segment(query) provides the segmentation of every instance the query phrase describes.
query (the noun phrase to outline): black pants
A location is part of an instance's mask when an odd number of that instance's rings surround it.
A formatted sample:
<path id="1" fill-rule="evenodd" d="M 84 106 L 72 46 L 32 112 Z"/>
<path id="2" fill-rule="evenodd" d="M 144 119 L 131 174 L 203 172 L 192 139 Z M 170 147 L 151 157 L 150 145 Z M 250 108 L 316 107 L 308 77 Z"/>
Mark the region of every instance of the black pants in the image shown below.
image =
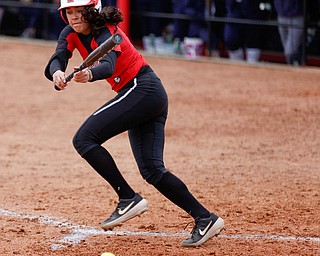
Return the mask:
<path id="1" fill-rule="evenodd" d="M 111 185 L 118 195 L 120 199 L 132 198 L 134 195 L 134 191 L 122 176 L 109 152 L 100 145 L 114 136 L 128 130 L 131 147 L 142 176 L 147 182 L 151 184 L 167 198 L 188 213 L 194 218 L 201 218 L 208 217 L 210 213 L 207 209 L 203 207 L 191 193 L 183 182 L 165 168 L 163 160 L 164 138 L 164 129 L 167 117 L 168 109 L 168 102 L 167 95 L 160 80 L 150 68 L 147 68 L 142 70 L 136 78 L 123 89 L 119 93 L 115 98 L 108 102 L 90 116 L 80 128 L 74 137 L 73 143 L 80 155 L 85 158 L 90 165 Z"/>
<path id="2" fill-rule="evenodd" d="M 80 155 L 83 156 L 89 151 L 95 147 L 102 144 L 111 138 L 123 132 L 128 131 L 131 147 L 140 171 L 143 178 L 153 185 L 158 182 L 166 171 L 163 161 L 164 135 L 164 129 L 167 117 L 168 109 L 168 101 L 166 92 L 160 80 L 152 70 L 148 67 L 132 81 L 120 91 L 117 96 L 105 104 L 90 116 L 79 129 L 75 135 L 73 141 L 74 146 Z"/>

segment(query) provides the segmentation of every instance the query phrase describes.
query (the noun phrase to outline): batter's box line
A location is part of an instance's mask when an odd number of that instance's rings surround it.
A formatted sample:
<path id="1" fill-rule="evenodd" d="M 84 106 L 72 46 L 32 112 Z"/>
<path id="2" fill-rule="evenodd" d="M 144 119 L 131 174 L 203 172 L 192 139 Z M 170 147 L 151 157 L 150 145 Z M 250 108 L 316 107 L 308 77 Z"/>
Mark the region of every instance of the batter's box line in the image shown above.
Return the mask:
<path id="1" fill-rule="evenodd" d="M 21 219 L 25 219 L 33 221 L 37 221 L 41 224 L 56 227 L 62 227 L 67 228 L 72 230 L 69 234 L 65 235 L 60 239 L 52 243 L 50 247 L 53 251 L 57 250 L 62 249 L 71 245 L 76 245 L 90 236 L 102 235 L 117 236 L 134 236 L 157 237 L 185 237 L 190 234 L 186 232 L 177 233 L 163 232 L 148 232 L 126 231 L 105 231 L 98 229 L 95 227 L 91 227 L 84 225 L 76 225 L 67 220 L 60 220 L 52 217 L 46 216 L 38 216 L 14 212 L 2 209 L 0 209 L 0 215 L 7 217 L 11 217 Z M 313 242 L 320 243 L 320 237 L 305 237 L 289 236 L 275 235 L 253 234 L 220 234 L 217 238 L 230 239 L 245 239 L 252 240 L 263 239 L 283 241 L 308 241 Z"/>

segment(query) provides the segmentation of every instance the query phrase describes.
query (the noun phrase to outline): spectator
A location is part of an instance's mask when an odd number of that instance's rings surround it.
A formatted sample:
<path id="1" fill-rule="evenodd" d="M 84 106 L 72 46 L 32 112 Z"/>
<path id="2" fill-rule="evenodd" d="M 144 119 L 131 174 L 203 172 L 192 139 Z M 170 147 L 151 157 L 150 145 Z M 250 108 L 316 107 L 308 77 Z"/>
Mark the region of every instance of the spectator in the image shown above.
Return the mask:
<path id="1" fill-rule="evenodd" d="M 153 52 L 163 48 L 164 44 L 164 36 L 165 30 L 170 21 L 169 19 L 166 19 L 154 17 L 141 17 L 140 20 L 141 32 L 143 40 L 143 46 L 145 50 L 149 52 Z M 171 12 L 171 0 L 160 0 L 162 1 L 154 0 L 136 0 L 136 8 L 138 12 Z"/>
<path id="2" fill-rule="evenodd" d="M 0 25 L 0 33 L 5 35 L 14 36 L 20 36 L 23 31 L 24 27 L 22 26 L 21 17 L 19 14 L 19 8 L 17 7 L 5 7 L 1 10 L 3 10 L 2 17 Z M 19 1 L 17 0 L 8 0 L 14 2 Z"/>
<path id="3" fill-rule="evenodd" d="M 198 38 L 206 45 L 208 46 L 209 41 L 214 43 L 209 47 L 218 48 L 218 42 L 223 39 L 222 34 L 223 29 L 223 25 L 219 24 L 213 23 L 213 37 L 209 38 L 208 24 L 205 20 L 206 13 L 210 12 L 211 15 L 218 16 L 224 16 L 223 13 L 224 5 L 223 1 L 213 1 L 213 5 L 210 7 L 208 1 L 204 0 L 184 0 L 180 1 L 173 1 L 173 9 L 174 13 L 184 14 L 191 17 L 191 21 L 179 20 L 174 20 L 174 32 L 173 37 L 176 39 L 183 40 L 185 37 Z M 221 7 L 221 2 L 223 4 Z"/>
<path id="4" fill-rule="evenodd" d="M 320 26 L 317 24 L 320 24 L 320 0 L 311 0 L 308 4 L 307 9 L 308 7 L 308 23 L 310 23 L 310 27 L 308 27 L 308 39 L 307 44 L 308 50 L 308 54 L 320 56 Z"/>
<path id="5" fill-rule="evenodd" d="M 2 21 L 4 14 L 5 9 L 2 7 L 0 7 L 0 27 L 2 22 Z"/>
<path id="6" fill-rule="evenodd" d="M 212 33 L 211 44 L 210 46 L 213 51 L 216 51 L 216 54 L 218 57 L 220 49 L 223 48 L 224 40 L 224 23 L 218 22 L 213 22 L 212 25 Z M 209 6 L 208 1 L 206 0 L 207 4 L 208 12 L 210 16 L 219 17 L 225 17 L 226 13 L 225 0 L 213 0 L 212 2 L 212 6 Z"/>
<path id="7" fill-rule="evenodd" d="M 192 19 L 189 24 L 188 32 L 187 36 L 190 37 L 198 37 L 202 39 L 203 41 L 207 41 L 207 34 L 208 36 L 207 29 L 207 25 L 205 21 L 205 18 L 206 4 L 204 0 L 185 0 L 185 7 L 184 14 L 185 14 L 191 17 Z"/>
<path id="8" fill-rule="evenodd" d="M 187 56 L 191 56 L 195 57 L 199 55 L 202 55 L 202 51 L 204 42 L 207 42 L 208 36 L 206 23 L 205 20 L 205 15 L 206 5 L 205 0 L 183 0 L 175 4 L 179 6 L 179 10 L 181 13 L 190 17 L 190 20 L 185 23 L 186 27 L 185 26 L 185 31 L 180 32 L 179 38 L 184 38 L 184 46 Z M 175 27 L 175 33 L 177 34 L 179 28 Z M 189 45 L 192 41 L 193 43 Z M 188 50 L 191 49 L 191 52 Z"/>
<path id="9" fill-rule="evenodd" d="M 57 40 L 59 35 L 61 31 L 65 26 L 66 25 L 62 20 L 60 14 L 58 10 L 60 4 L 60 0 L 49 0 L 49 3 L 53 4 L 57 7 L 49 10 L 48 29 L 47 34 L 47 38 L 45 39 L 53 40 Z"/>
<path id="10" fill-rule="evenodd" d="M 277 19 L 279 24 L 278 29 L 286 58 L 287 63 L 291 65 L 301 65 L 303 62 L 302 50 L 302 46 L 304 35 L 303 36 L 304 31 L 303 26 L 304 28 L 303 5 L 303 0 L 274 0 L 275 9 L 276 9 L 278 17 Z"/>
<path id="11" fill-rule="evenodd" d="M 242 24 L 230 23 L 225 24 L 224 36 L 225 46 L 228 50 L 229 58 L 232 60 L 244 60 L 245 56 L 248 63 L 254 63 L 260 61 L 261 49 L 261 38 L 262 34 L 261 25 Z M 256 0 L 226 0 L 226 16 L 230 18 L 238 18 L 254 20 L 261 20 L 265 19 L 265 13 L 260 10 L 259 6 L 262 1 Z"/>
<path id="12" fill-rule="evenodd" d="M 42 1 L 40 0 L 18 0 L 26 7 L 20 8 L 19 9 L 19 15 L 21 19 L 21 21 L 23 25 L 23 30 L 21 36 L 25 38 L 35 38 L 38 31 L 41 17 L 41 10 L 37 8 L 30 7 L 29 5 L 32 3 L 39 3 Z"/>
<path id="13" fill-rule="evenodd" d="M 184 19 L 174 19 L 173 22 L 173 36 L 172 34 L 173 40 L 174 40 L 179 43 L 180 41 L 181 43 L 186 35 L 187 35 L 189 26 L 189 21 Z M 185 0 L 172 0 L 172 11 L 174 14 L 181 15 L 185 14 L 186 2 Z"/>

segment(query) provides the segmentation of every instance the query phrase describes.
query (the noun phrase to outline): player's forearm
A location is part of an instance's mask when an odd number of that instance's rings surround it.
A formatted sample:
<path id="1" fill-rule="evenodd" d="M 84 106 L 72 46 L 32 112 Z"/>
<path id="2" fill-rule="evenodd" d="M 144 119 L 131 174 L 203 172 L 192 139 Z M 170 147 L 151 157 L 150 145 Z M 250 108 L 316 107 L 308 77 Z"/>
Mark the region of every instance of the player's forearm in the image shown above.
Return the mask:
<path id="1" fill-rule="evenodd" d="M 111 76 L 114 72 L 116 61 L 117 56 L 115 52 L 110 52 L 110 53 L 101 60 L 100 59 L 100 64 L 90 69 L 92 73 L 92 80 L 90 81 L 102 80 L 107 78 Z"/>
<path id="2" fill-rule="evenodd" d="M 59 60 L 57 59 L 53 59 L 51 63 L 50 64 L 49 71 L 52 77 L 54 73 L 59 70 L 63 70 L 63 67 L 61 67 L 61 64 Z"/>

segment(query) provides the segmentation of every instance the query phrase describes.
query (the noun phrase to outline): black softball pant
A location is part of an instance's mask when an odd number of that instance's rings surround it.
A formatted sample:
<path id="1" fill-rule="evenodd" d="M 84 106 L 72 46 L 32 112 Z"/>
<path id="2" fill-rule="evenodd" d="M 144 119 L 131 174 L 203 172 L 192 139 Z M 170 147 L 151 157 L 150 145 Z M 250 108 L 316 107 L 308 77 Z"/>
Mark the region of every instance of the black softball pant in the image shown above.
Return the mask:
<path id="1" fill-rule="evenodd" d="M 166 92 L 160 80 L 150 68 L 147 68 L 147 72 L 140 74 L 123 88 L 114 98 L 102 106 L 87 119 L 78 130 L 73 139 L 73 145 L 80 155 L 85 158 L 86 154 L 93 149 L 101 145 L 109 139 L 123 132 L 128 131 L 130 143 L 133 153 L 142 177 L 150 184 L 156 184 L 167 171 L 164 165 L 163 159 L 164 139 L 164 131 L 168 110 L 168 101 Z M 95 163 L 100 160 L 96 159 L 89 163 L 110 183 L 113 177 L 107 178 L 107 174 L 108 170 L 97 170 L 99 164 Z"/>
<path id="2" fill-rule="evenodd" d="M 168 107 L 168 101 L 166 93 L 160 80 L 151 69 L 147 72 L 139 75 L 123 89 L 119 93 L 115 98 L 108 102 L 90 116 L 80 128 L 74 137 L 73 142 L 76 149 L 83 158 L 110 184 L 118 195 L 120 199 L 132 198 L 135 192 L 129 185 L 119 171 L 112 157 L 106 149 L 100 145 L 109 139 L 125 131 L 128 131 L 131 147 L 140 172 L 143 178 L 171 201 L 188 213 L 194 218 L 203 218 L 209 216 L 209 212 L 190 192 L 186 186 L 180 179 L 170 172 L 166 170 L 163 160 L 164 138 L 164 129 L 167 117 Z"/>

